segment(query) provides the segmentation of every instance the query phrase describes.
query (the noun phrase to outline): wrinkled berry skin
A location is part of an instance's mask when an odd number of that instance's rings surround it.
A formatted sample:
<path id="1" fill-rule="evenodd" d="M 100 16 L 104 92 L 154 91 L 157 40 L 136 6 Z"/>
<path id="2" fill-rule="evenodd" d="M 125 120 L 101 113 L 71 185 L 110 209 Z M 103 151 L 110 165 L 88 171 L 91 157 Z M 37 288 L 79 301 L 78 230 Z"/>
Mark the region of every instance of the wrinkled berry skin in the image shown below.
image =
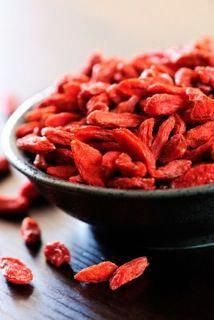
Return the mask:
<path id="1" fill-rule="evenodd" d="M 44 253 L 47 261 L 48 262 L 58 268 L 59 267 L 64 264 L 68 264 L 70 261 L 71 257 L 70 253 L 68 249 L 65 245 L 58 241 L 54 242 L 53 242 L 46 245 L 44 249 Z"/>
<path id="2" fill-rule="evenodd" d="M 124 264 L 117 269 L 114 274 L 110 280 L 110 289 L 115 290 L 127 283 L 141 276 L 149 265 L 148 259 L 145 257 L 141 257 L 134 259 Z"/>
<path id="3" fill-rule="evenodd" d="M 4 276 L 8 282 L 13 284 L 20 285 L 26 285 L 30 283 L 33 279 L 33 275 L 31 270 L 21 261 L 18 259 L 10 257 L 2 257 L 0 260 L 0 267 Z"/>
<path id="4" fill-rule="evenodd" d="M 105 261 L 98 264 L 87 267 L 78 272 L 75 276 L 75 280 L 77 280 L 81 282 L 96 283 L 108 281 L 114 273 L 118 267 L 117 266 L 117 265 L 109 261 Z"/>
<path id="5" fill-rule="evenodd" d="M 38 224 L 34 219 L 30 217 L 26 217 L 22 222 L 20 230 L 21 235 L 26 244 L 27 245 L 31 246 L 39 244 L 41 240 L 41 232 Z"/>

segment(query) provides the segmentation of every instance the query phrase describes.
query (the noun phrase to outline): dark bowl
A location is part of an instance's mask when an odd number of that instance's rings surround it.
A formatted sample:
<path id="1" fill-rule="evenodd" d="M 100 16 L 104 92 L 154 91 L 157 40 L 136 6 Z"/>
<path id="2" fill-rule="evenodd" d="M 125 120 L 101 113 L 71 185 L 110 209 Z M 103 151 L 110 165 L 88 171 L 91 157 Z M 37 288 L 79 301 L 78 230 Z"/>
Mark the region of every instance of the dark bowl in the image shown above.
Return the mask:
<path id="1" fill-rule="evenodd" d="M 48 198 L 51 202 L 69 214 L 94 226 L 98 231 L 106 231 L 110 236 L 115 230 L 117 234 L 125 233 L 127 238 L 133 235 L 138 235 L 141 241 L 146 243 L 146 245 L 160 247 L 188 246 L 206 244 L 208 240 L 208 235 L 214 233 L 214 185 L 209 185 L 191 188 L 167 190 L 146 191 L 120 190 L 103 188 L 74 184 L 52 177 L 35 168 L 27 158 L 16 146 L 15 130 L 18 125 L 23 122 L 23 117 L 26 112 L 50 93 L 50 88 L 31 98 L 21 105 L 8 121 L 3 132 L 3 147 L 6 155 L 13 166 L 35 183 L 44 196 Z"/>

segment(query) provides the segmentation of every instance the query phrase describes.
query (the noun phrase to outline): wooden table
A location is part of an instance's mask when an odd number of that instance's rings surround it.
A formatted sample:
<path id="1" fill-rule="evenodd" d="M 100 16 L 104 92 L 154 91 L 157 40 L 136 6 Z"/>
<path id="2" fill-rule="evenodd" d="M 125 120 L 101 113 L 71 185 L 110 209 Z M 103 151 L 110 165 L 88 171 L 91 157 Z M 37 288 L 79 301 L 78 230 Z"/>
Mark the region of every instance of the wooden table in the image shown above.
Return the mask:
<path id="1" fill-rule="evenodd" d="M 72 218 L 52 206 L 36 207 L 29 212 L 41 225 L 44 243 L 55 240 L 62 240 L 72 251 L 72 268 L 54 269 L 45 263 L 42 248 L 36 252 L 31 252 L 25 247 L 19 234 L 20 220 L 12 221 L 0 219 L 0 255 L 9 255 L 23 259 L 33 270 L 35 279 L 31 285 L 24 288 L 7 284 L 0 274 L 0 320 L 41 320 L 45 319 L 60 320 L 86 320 L 90 319 L 102 320 L 213 320 L 214 316 L 214 252 L 213 248 L 188 252 L 148 253 L 151 265 L 145 276 L 115 292 L 110 291 L 107 284 L 91 285 L 82 285 L 73 280 L 73 272 L 106 258 L 119 263 L 136 256 L 147 254 L 140 246 L 140 235 L 138 249 L 132 242 L 131 234 L 126 236 L 130 238 L 130 245 L 117 246 L 118 241 L 109 234 L 108 243 L 104 245 L 94 235 L 87 225 Z M 0 60 L 0 94 L 6 90 L 11 90 L 19 95 L 23 99 L 51 83 L 58 75 L 69 70 L 77 70 L 90 52 L 97 48 L 108 54 L 117 54 L 130 57 L 144 48 L 156 48 L 178 43 L 184 43 L 201 35 L 212 33 L 214 29 L 213 13 L 214 9 L 214 2 L 207 0 L 190 0 L 183 7 L 180 0 L 151 1 L 117 1 L 118 11 L 114 0 L 69 1 L 45 0 L 0 1 L 0 37 L 1 41 Z M 14 172 L 9 178 L 1 182 L 1 193 L 15 194 L 23 179 L 18 173 Z"/>

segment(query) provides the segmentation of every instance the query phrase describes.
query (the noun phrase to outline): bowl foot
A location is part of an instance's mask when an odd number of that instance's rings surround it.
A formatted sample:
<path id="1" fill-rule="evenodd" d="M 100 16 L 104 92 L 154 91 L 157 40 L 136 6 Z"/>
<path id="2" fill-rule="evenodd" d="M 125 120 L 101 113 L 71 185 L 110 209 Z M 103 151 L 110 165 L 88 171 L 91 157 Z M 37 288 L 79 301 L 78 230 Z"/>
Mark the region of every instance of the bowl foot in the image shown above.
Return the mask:
<path id="1" fill-rule="evenodd" d="M 133 254 L 133 251 L 147 250 L 158 251 L 167 251 L 188 250 L 199 249 L 203 248 L 214 247 L 214 232 L 201 235 L 193 235 L 195 234 L 189 236 L 185 235 L 181 236 L 182 235 L 173 236 L 169 234 L 164 236 L 156 234 L 145 233 L 141 231 L 137 230 L 125 230 L 121 231 L 110 229 L 107 230 L 94 227 L 91 227 L 93 232 L 94 236 L 101 246 L 117 249 L 121 251 L 122 250 L 127 253 L 129 248 Z"/>

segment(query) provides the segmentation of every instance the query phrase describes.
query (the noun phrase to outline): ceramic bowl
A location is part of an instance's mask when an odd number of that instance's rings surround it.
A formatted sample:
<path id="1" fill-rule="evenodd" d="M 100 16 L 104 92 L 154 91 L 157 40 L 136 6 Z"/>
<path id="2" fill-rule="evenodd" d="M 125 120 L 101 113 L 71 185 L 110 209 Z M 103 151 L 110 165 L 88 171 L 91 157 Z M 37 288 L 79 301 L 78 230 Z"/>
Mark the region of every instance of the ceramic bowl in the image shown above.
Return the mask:
<path id="1" fill-rule="evenodd" d="M 35 183 L 44 196 L 48 198 L 51 202 L 69 214 L 96 227 L 99 230 L 105 231 L 110 234 L 114 231 L 119 234 L 125 232 L 128 238 L 131 234 L 138 234 L 140 240 L 145 241 L 149 244 L 155 243 L 155 246 L 173 246 L 175 242 L 182 243 L 191 243 L 192 239 L 196 239 L 196 245 L 200 238 L 202 242 L 206 242 L 207 236 L 211 234 L 214 230 L 214 185 L 208 185 L 190 188 L 166 190 L 145 191 L 123 190 L 119 190 L 87 186 L 88 185 L 73 184 L 69 182 L 55 178 L 35 168 L 27 157 L 17 148 L 16 143 L 15 131 L 18 125 L 23 122 L 23 118 L 26 112 L 50 93 L 50 88 L 31 98 L 21 105 L 10 118 L 7 123 L 4 130 L 2 139 L 4 151 L 9 160 L 14 167 Z"/>

